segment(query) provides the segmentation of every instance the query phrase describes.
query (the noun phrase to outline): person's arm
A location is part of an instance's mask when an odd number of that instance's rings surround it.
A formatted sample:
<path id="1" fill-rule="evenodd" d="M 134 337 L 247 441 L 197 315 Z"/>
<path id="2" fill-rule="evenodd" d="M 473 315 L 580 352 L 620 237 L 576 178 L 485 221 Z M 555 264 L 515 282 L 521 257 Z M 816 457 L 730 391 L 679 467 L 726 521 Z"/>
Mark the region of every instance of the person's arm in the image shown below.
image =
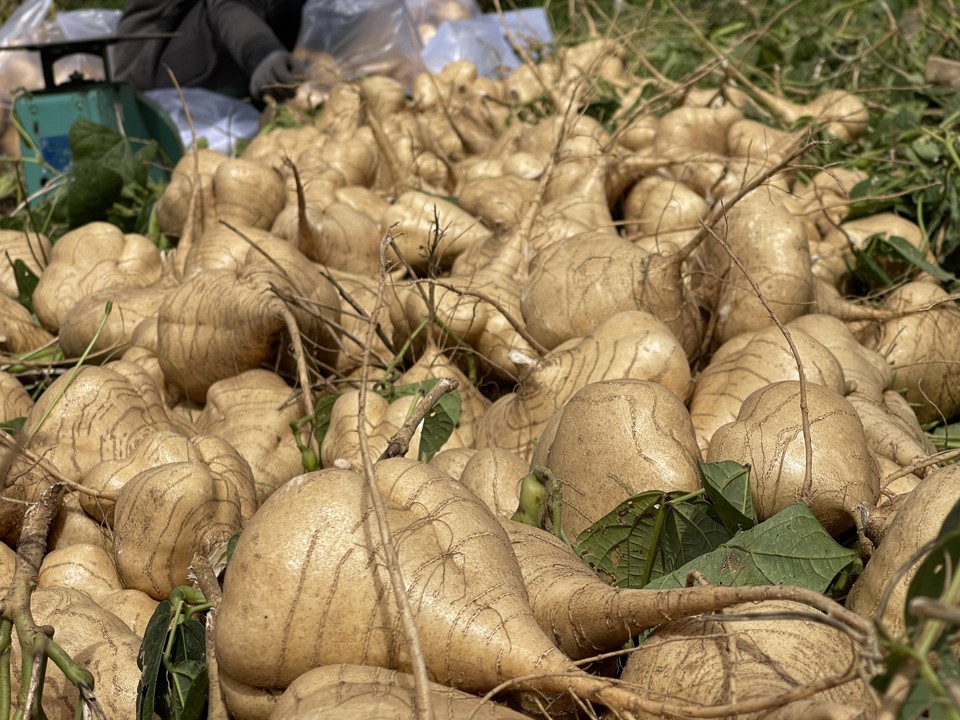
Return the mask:
<path id="1" fill-rule="evenodd" d="M 275 51 L 287 51 L 268 23 L 266 17 L 266 3 L 253 0 L 207 0 L 211 20 L 228 51 L 236 62 L 250 77 L 262 61 Z"/>

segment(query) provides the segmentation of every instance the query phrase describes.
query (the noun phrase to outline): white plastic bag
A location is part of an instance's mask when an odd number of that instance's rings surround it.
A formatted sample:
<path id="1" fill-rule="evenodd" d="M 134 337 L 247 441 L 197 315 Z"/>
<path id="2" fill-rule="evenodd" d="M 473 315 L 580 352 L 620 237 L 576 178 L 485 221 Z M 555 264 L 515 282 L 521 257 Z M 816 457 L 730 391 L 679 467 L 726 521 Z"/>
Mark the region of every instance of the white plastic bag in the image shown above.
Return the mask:
<path id="1" fill-rule="evenodd" d="M 260 113 L 248 102 L 203 88 L 181 88 L 198 138 L 206 139 L 208 148 L 233 156 L 238 141 L 254 137 L 259 130 Z M 147 91 L 143 94 L 168 114 L 178 129 L 185 148 L 190 149 L 192 145 L 191 128 L 176 88 L 161 88 Z"/>

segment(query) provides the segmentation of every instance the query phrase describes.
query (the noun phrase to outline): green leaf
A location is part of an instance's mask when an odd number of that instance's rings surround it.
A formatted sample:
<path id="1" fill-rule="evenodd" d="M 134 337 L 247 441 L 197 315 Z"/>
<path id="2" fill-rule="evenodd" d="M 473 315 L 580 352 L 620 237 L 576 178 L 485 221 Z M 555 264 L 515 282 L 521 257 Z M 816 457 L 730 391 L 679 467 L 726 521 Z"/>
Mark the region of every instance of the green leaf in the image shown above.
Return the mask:
<path id="1" fill-rule="evenodd" d="M 330 425 L 333 406 L 341 394 L 336 393 L 322 396 L 316 400 L 313 418 L 314 436 L 317 443 L 317 447 L 322 447 L 323 441 Z"/>
<path id="2" fill-rule="evenodd" d="M 18 302 L 33 313 L 32 298 L 35 289 L 40 279 L 21 258 L 13 259 L 13 269 L 18 291 Z"/>
<path id="3" fill-rule="evenodd" d="M 700 463 L 704 488 L 724 526 L 731 534 L 751 528 L 757 524 L 757 518 L 752 501 L 752 494 L 749 481 L 751 469 L 730 460 L 713 463 Z"/>
<path id="4" fill-rule="evenodd" d="M 89 160 L 74 160 L 66 187 L 66 203 L 68 220 L 71 227 L 75 227 L 104 218 L 123 190 L 123 179 L 119 173 L 99 161 Z"/>
<path id="5" fill-rule="evenodd" d="M 0 423 L 0 429 L 12 435 L 14 435 L 22 429 L 26 421 L 26 416 L 9 419 Z"/>
<path id="6" fill-rule="evenodd" d="M 421 431 L 420 449 L 418 459 L 422 462 L 427 462 L 438 452 L 450 437 L 460 420 L 462 400 L 459 391 L 444 393 L 425 418 Z M 376 392 L 390 403 L 404 397 L 425 395 L 439 382 L 439 378 L 431 378 L 421 382 L 398 385 L 387 385 L 376 388 Z"/>
<path id="7" fill-rule="evenodd" d="M 648 579 L 658 577 L 715 548 L 730 538 L 730 534 L 710 515 L 708 506 L 702 502 L 672 502 L 669 495 L 651 490 L 628 499 L 579 535 L 574 546 L 578 554 L 614 585 L 629 588 L 642 587 Z"/>
<path id="8" fill-rule="evenodd" d="M 242 535 L 242 532 L 238 532 L 231 537 L 228 542 L 226 548 L 226 562 L 229 563 L 235 550 L 237 544 L 239 540 Z"/>
<path id="9" fill-rule="evenodd" d="M 894 253 L 912 265 L 942 282 L 953 281 L 957 280 L 956 276 L 933 263 L 927 260 L 919 249 L 902 237 L 895 236 L 877 238 L 879 242 L 886 246 Z"/>
<path id="10" fill-rule="evenodd" d="M 174 617 L 174 606 L 168 601 L 163 601 L 158 605 L 147 626 L 138 656 L 138 666 L 141 670 L 141 677 L 138 686 L 136 709 L 137 720 L 153 720 L 155 713 L 166 718 L 169 713 L 166 694 L 156 692 L 163 663 L 163 654 L 170 625 Z"/>
<path id="11" fill-rule="evenodd" d="M 738 533 L 722 546 L 651 583 L 646 587 L 657 588 L 683 587 L 690 571 L 699 570 L 711 584 L 730 586 L 788 584 L 823 592 L 837 574 L 854 560 L 856 552 L 839 545 L 819 523 L 805 504 L 798 502 L 789 506 L 774 516 L 750 529 Z"/>
<path id="12" fill-rule="evenodd" d="M 173 697 L 173 707 L 172 720 L 202 720 L 206 715 L 206 711 L 209 686 L 205 663 L 193 661 L 184 661 L 175 665 L 171 674 L 171 690 Z"/>
<path id="13" fill-rule="evenodd" d="M 449 439 L 460 420 L 461 412 L 461 397 L 459 391 L 444 393 L 424 419 L 422 426 L 418 457 L 420 462 L 429 462 Z"/>
<path id="14" fill-rule="evenodd" d="M 955 448 L 960 448 L 960 422 L 956 422 L 948 425 L 939 425 L 927 431 L 927 436 L 938 450 L 945 450 Z"/>
<path id="15" fill-rule="evenodd" d="M 80 118 L 73 123 L 70 129 L 69 140 L 74 161 L 98 160 L 112 151 L 117 145 L 125 142 L 124 137 L 117 131 L 84 118 Z"/>
<path id="16" fill-rule="evenodd" d="M 206 658 L 205 651 L 205 629 L 202 623 L 192 618 L 179 623 L 175 631 L 176 635 L 172 656 L 173 662 L 177 664 L 188 661 L 204 663 Z"/>

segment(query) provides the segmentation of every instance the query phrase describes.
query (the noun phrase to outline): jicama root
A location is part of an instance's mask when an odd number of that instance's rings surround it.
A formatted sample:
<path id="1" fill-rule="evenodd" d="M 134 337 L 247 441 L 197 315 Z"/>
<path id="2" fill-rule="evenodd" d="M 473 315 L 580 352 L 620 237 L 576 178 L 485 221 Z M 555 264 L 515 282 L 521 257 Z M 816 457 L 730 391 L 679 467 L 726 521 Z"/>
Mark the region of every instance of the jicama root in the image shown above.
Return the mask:
<path id="1" fill-rule="evenodd" d="M 882 624 L 893 637 L 901 637 L 905 631 L 906 594 L 922 558 L 915 558 L 919 550 L 937 537 L 944 520 L 960 498 L 960 465 L 949 465 L 932 472 L 913 490 L 906 495 L 883 536 L 882 540 L 851 589 L 845 604 L 851 610 Z M 910 566 L 902 573 L 903 565 L 912 560 Z"/>
<path id="2" fill-rule="evenodd" d="M 382 668 L 354 665 L 330 665 L 310 670 L 295 680 L 279 698 L 269 720 L 306 720 L 328 716 L 365 718 L 382 717 L 388 712 L 397 720 L 416 720 L 416 696 L 413 677 L 404 673 Z M 433 682 L 430 686 L 430 699 L 434 720 L 528 720 L 527 716 L 499 705 Z"/>
<path id="3" fill-rule="evenodd" d="M 870 624 L 818 592 L 787 586 L 754 586 L 732 587 L 706 585 L 680 589 L 652 590 L 617 589 L 604 582 L 556 536 L 532 526 L 504 519 L 501 523 L 511 541 L 537 621 L 565 654 L 574 659 L 590 657 L 619 648 L 643 631 L 664 623 L 699 614 L 715 612 L 739 603 L 766 600 L 790 600 L 820 611 L 845 624 L 855 633 L 866 634 Z"/>
<path id="4" fill-rule="evenodd" d="M 284 336 L 295 341 L 290 318 L 295 318 L 299 329 L 312 343 L 311 356 L 330 367 L 334 366 L 338 350 L 328 323 L 339 319 L 339 299 L 334 288 L 321 271 L 288 243 L 277 239 L 250 249 L 241 271 L 209 270 L 193 276 L 168 295 L 158 311 L 158 356 L 169 385 L 193 400 L 203 402 L 209 387 L 215 382 L 254 368 L 277 357 L 277 344 Z M 289 308 L 281 293 L 313 303 L 316 309 Z"/>
<path id="5" fill-rule="evenodd" d="M 738 711 L 736 717 L 758 720 L 775 716 L 771 708 L 787 703 L 777 699 L 792 693 L 797 697 L 858 709 L 863 719 L 875 717 L 876 704 L 870 688 L 860 677 L 857 669 L 861 645 L 841 631 L 817 620 L 817 613 L 804 605 L 788 601 L 771 600 L 744 604 L 721 610 L 716 618 L 692 618 L 670 622 L 658 628 L 629 657 L 620 679 L 630 687 L 655 697 L 678 698 L 712 707 L 720 705 L 760 705 L 762 709 Z M 641 713 L 636 716 L 645 720 L 663 717 L 660 713 Z M 788 613 L 797 617 L 763 617 L 774 613 Z"/>
<path id="6" fill-rule="evenodd" d="M 751 394 L 742 405 L 736 421 L 723 426 L 714 433 L 707 452 L 707 462 L 731 460 L 751 467 L 750 479 L 754 505 L 759 518 L 766 519 L 798 500 L 805 502 L 823 526 L 834 535 L 853 526 L 859 505 L 873 506 L 877 501 L 880 485 L 879 471 L 867 444 L 862 423 L 853 406 L 839 394 L 821 385 L 810 383 L 806 385 L 806 401 L 809 408 L 809 428 L 801 421 L 800 382 L 781 380 Z M 807 468 L 805 436 L 808 432 L 812 453 L 812 468 Z"/>
<path id="7" fill-rule="evenodd" d="M 615 314 L 602 323 L 588 336 L 563 344 L 531 365 L 522 377 L 517 391 L 502 397 L 491 406 L 477 428 L 476 448 L 497 447 L 509 450 L 523 457 L 530 457 L 534 444 L 556 411 L 580 389 L 590 383 L 615 378 L 632 378 L 659 382 L 684 400 L 689 394 L 691 385 L 689 364 L 681 346 L 669 328 L 650 314 L 642 311 L 629 311 Z"/>
<path id="8" fill-rule="evenodd" d="M 783 333 L 776 326 L 765 329 L 741 334 L 729 340 L 717 349 L 710 362 L 696 380 L 689 406 L 690 414 L 701 449 L 705 452 L 715 432 L 723 425 L 735 420 L 743 402 L 750 394 L 773 382 L 799 379 L 798 363 Z M 836 357 L 814 337 L 801 330 L 791 330 L 791 337 L 801 359 L 807 381 L 823 385 L 840 394 L 846 392 L 844 372 Z"/>
<path id="9" fill-rule="evenodd" d="M 590 232 L 561 241 L 537 259 L 521 294 L 521 307 L 528 332 L 539 342 L 549 348 L 555 348 L 563 342 L 590 333 L 602 322 L 618 312 L 639 309 L 659 318 L 679 340 L 689 358 L 697 355 L 701 341 L 701 320 L 699 311 L 682 276 L 684 254 L 663 242 L 660 253 L 649 253 L 623 239 L 605 232 Z"/>
<path id="10" fill-rule="evenodd" d="M 623 379 L 588 384 L 571 397 L 551 420 L 542 433 L 531 463 L 549 468 L 562 482 L 562 528 L 572 539 L 630 497 L 649 490 L 692 492 L 700 488 L 700 452 L 690 417 L 680 397 L 663 385 L 650 381 Z"/>
<path id="11" fill-rule="evenodd" d="M 377 562 L 379 535 L 368 507 L 368 485 L 362 476 L 333 468 L 295 478 L 269 497 L 240 538 L 227 571 L 223 599 L 218 615 L 217 652 L 227 705 L 239 720 L 267 717 L 277 693 L 313 667 L 341 663 L 374 665 L 405 671 L 411 664 L 383 563 Z M 410 599 L 425 664 L 432 679 L 469 692 L 485 692 L 511 680 L 514 688 L 573 694 L 585 700 L 600 702 L 629 716 L 650 702 L 616 687 L 611 681 L 587 675 L 559 652 L 535 622 L 507 535 L 494 517 L 476 497 L 440 470 L 398 457 L 377 463 L 376 475 Z"/>

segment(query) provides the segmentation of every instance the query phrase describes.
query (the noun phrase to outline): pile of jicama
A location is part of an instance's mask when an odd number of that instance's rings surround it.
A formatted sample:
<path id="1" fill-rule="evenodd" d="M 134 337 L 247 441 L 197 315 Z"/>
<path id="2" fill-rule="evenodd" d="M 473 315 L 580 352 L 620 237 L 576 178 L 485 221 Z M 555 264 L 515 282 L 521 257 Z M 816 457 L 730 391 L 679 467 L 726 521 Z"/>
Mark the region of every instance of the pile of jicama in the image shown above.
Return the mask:
<path id="1" fill-rule="evenodd" d="M 919 273 L 873 305 L 844 300 L 853 255 L 876 232 L 899 236 L 931 252 L 922 230 L 891 214 L 843 222 L 849 192 L 864 177 L 840 166 L 798 175 L 798 159 L 817 133 L 854 143 L 871 120 L 863 101 L 837 90 L 798 105 L 737 82 L 686 90 L 667 111 L 648 108 L 615 43 L 597 39 L 493 81 L 464 61 L 416 79 L 411 94 L 386 76 L 336 84 L 306 124 L 258 135 L 238 158 L 203 149 L 183 157 L 156 211 L 160 227 L 177 245 L 171 253 L 103 222 L 82 226 L 51 244 L 43 235 L 6 231 L 0 237 L 4 257 L 21 260 L 40 277 L 28 311 L 9 267 L 0 267 L 0 348 L 11 357 L 57 342 L 68 356 L 87 358 L 32 398 L 13 372 L 1 372 L 3 422 L 26 417 L 18 436 L 4 435 L 6 481 L 0 515 L 9 577 L 26 506 L 58 482 L 67 485 L 31 600 L 36 623 L 54 625 L 61 647 L 92 673 L 107 718 L 135 716 L 140 638 L 157 603 L 192 581 L 191 564 L 239 535 L 209 627 L 210 713 L 239 720 L 338 717 L 585 717 L 608 710 L 610 717 L 874 717 L 879 701 L 862 673 L 875 619 L 894 636 L 904 633 L 905 562 L 933 537 L 960 494 L 960 469 L 936 463 L 921 424 L 960 414 L 960 309 L 934 279 Z M 633 495 L 648 491 L 696 491 L 702 461 L 750 465 L 753 501 L 761 520 L 801 499 L 835 536 L 856 529 L 874 552 L 843 606 L 814 592 L 784 586 L 621 591 L 607 585 L 558 537 L 515 521 L 521 480 L 534 465 L 547 467 L 563 485 L 562 526 L 571 539 Z M 412 413 L 411 397 L 387 401 L 373 389 L 433 379 L 456 379 L 463 411 L 443 450 L 423 463 L 415 431 L 405 457 L 379 458 Z M 73 718 L 78 689 L 51 669 L 43 691 L 47 718 Z M 619 649 L 654 627 L 617 679 L 577 661 Z M 601 123 L 585 113 L 601 86 L 620 94 L 619 113 Z M 317 433 L 317 407 L 330 400 L 329 426 Z"/>

